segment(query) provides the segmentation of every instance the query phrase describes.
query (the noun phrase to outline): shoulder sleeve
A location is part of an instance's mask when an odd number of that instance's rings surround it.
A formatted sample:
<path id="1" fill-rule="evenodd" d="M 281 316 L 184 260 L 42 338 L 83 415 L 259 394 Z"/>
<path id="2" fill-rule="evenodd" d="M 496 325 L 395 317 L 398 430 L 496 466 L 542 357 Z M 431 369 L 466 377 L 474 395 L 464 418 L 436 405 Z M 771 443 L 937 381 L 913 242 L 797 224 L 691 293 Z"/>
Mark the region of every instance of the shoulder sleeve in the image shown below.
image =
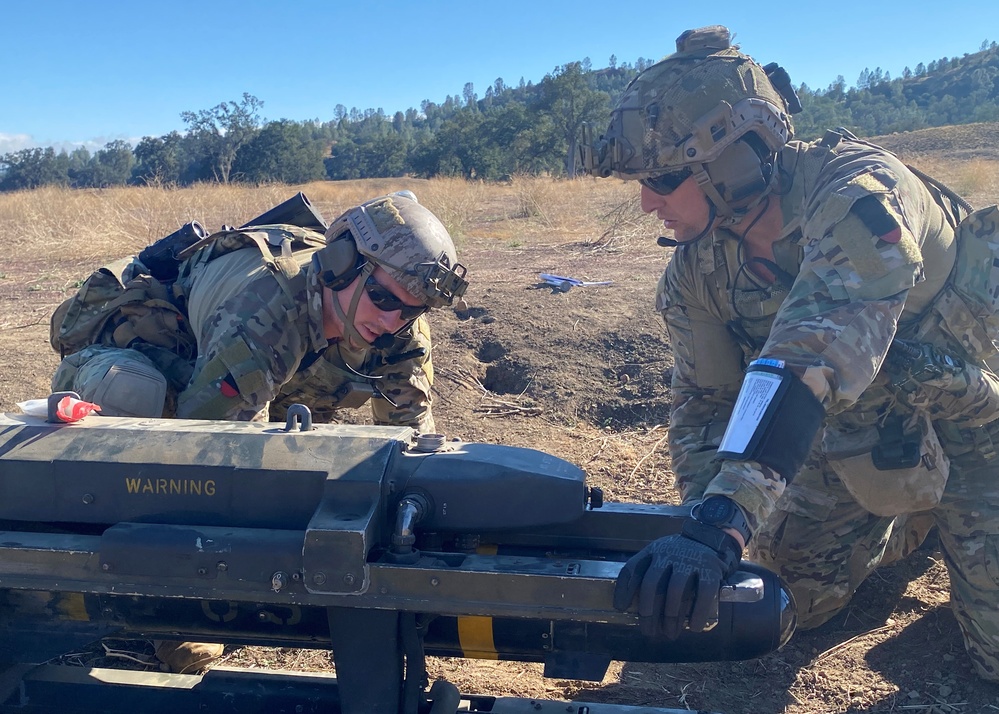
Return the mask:
<path id="1" fill-rule="evenodd" d="M 905 209 L 904 189 L 892 167 L 873 164 L 862 173 L 840 178 L 828 176 L 809 200 L 804 226 L 805 256 L 797 278 L 775 319 L 762 356 L 783 360 L 798 373 L 830 414 L 839 412 L 855 403 L 874 380 L 896 331 L 909 290 L 923 278 L 921 250 L 914 236 L 921 235 L 926 216 Z"/>
<path id="2" fill-rule="evenodd" d="M 910 288 L 922 278 L 922 257 L 915 235 L 921 232 L 910 224 L 921 217 L 906 214 L 899 177 L 890 167 L 874 165 L 858 175 L 840 179 L 829 177 L 810 199 L 802 231 L 808 244 L 810 268 L 827 286 L 832 295 L 846 299 L 881 299 Z"/>
<path id="3" fill-rule="evenodd" d="M 201 331 L 194 373 L 188 385 L 178 396 L 177 417 L 182 418 L 245 420 L 266 420 L 268 404 L 295 372 L 304 355 L 305 343 L 295 320 L 298 311 L 273 277 L 268 275 L 253 282 L 249 288 L 209 310 Z"/>
<path id="4" fill-rule="evenodd" d="M 407 339 L 397 339 L 394 347 L 383 356 L 391 362 L 393 357 L 416 352 L 412 357 L 380 367 L 376 372 L 381 378 L 377 387 L 397 405 L 394 406 L 384 399 L 372 399 L 373 420 L 378 424 L 410 426 L 422 433 L 431 433 L 436 430 L 431 408 L 431 391 L 434 376 L 431 355 L 432 346 L 428 321 L 425 315 L 418 318 L 405 334 Z"/>

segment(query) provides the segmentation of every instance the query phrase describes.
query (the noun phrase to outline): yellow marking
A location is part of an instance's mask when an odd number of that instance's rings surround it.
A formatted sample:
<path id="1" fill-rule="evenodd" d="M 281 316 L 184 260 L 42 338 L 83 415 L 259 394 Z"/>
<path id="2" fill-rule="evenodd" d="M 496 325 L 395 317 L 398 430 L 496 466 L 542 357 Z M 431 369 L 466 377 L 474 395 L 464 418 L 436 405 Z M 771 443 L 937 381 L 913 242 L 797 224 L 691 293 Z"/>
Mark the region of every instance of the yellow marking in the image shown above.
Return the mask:
<path id="1" fill-rule="evenodd" d="M 493 618 L 484 616 L 469 616 L 465 617 L 458 617 L 458 633 L 459 645 L 465 657 L 470 658 L 493 660 L 499 659 L 495 646 L 493 636 Z"/>
<path id="2" fill-rule="evenodd" d="M 89 621 L 90 618 L 87 612 L 83 593 L 61 593 L 55 600 L 55 604 L 58 612 L 65 617 L 64 619 L 76 621 Z"/>
<path id="3" fill-rule="evenodd" d="M 213 497 L 216 493 L 216 482 L 212 479 L 205 480 L 191 479 L 171 479 L 129 478 L 125 477 L 126 493 L 131 494 L 174 495 L 192 495 Z"/>
<path id="4" fill-rule="evenodd" d="M 484 555 L 496 555 L 498 552 L 498 545 L 494 544 L 488 544 L 486 545 L 480 545 L 476 550 L 477 554 Z"/>

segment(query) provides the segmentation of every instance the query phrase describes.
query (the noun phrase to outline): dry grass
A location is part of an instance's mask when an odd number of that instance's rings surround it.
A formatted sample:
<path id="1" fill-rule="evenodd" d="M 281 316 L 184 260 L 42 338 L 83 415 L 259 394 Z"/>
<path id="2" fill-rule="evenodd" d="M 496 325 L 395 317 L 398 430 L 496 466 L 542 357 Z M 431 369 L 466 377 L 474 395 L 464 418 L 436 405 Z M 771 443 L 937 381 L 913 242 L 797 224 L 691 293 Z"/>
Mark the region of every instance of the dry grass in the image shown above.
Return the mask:
<path id="1" fill-rule="evenodd" d="M 9 249 L 20 255 L 45 260 L 65 255 L 67 239 L 74 244 L 70 252 L 82 261 L 99 262 L 132 253 L 191 220 L 198 220 L 210 230 L 216 230 L 224 223 L 242 223 L 302 190 L 329 221 L 351 206 L 383 193 L 406 189 L 414 191 L 423 203 L 438 215 L 459 242 L 463 235 L 516 239 L 518 235 L 543 236 L 557 243 L 601 233 L 600 220 L 615 206 L 636 200 L 634 188 L 619 181 L 561 181 L 547 178 L 519 177 L 507 184 L 490 185 L 453 178 L 422 180 L 405 178 L 334 182 L 316 182 L 301 186 L 270 185 L 256 187 L 204 184 L 186 188 L 128 187 L 99 190 L 73 190 L 49 187 L 35 190 L 0 194 L 0 230 Z"/>
<path id="2" fill-rule="evenodd" d="M 999 160 L 982 158 L 975 158 L 959 161 L 944 159 L 934 156 L 913 155 L 906 158 L 908 163 L 940 180 L 968 200 L 977 208 L 999 202 Z"/>

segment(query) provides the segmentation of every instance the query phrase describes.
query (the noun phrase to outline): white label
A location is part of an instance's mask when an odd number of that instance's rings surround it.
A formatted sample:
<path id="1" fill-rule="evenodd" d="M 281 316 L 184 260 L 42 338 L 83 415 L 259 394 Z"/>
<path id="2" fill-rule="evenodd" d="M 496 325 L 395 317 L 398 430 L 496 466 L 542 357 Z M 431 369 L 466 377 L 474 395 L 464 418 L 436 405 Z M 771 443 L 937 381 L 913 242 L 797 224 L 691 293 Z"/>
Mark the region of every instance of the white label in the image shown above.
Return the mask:
<path id="1" fill-rule="evenodd" d="M 783 380 L 781 375 L 761 371 L 747 373 L 741 388 L 719 450 L 736 453 L 744 453 L 753 436 L 759 427 L 767 410 Z"/>

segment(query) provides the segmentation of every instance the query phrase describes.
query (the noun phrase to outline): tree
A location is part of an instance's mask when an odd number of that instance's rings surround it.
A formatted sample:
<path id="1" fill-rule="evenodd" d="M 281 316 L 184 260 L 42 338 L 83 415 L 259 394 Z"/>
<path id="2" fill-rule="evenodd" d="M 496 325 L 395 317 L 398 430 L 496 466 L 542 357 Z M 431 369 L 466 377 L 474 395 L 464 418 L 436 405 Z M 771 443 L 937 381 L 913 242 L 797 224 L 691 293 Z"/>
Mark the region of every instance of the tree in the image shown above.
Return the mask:
<path id="1" fill-rule="evenodd" d="M 475 92 L 473 83 L 469 82 L 464 85 L 463 92 L 464 106 L 467 108 L 474 109 L 477 100 L 477 96 Z"/>
<path id="2" fill-rule="evenodd" d="M 310 131 L 303 124 L 283 119 L 266 124 L 258 134 L 241 147 L 233 164 L 232 178 L 256 182 L 304 183 L 325 178 L 325 172 L 323 161 L 324 145 L 312 138 Z"/>
<path id="3" fill-rule="evenodd" d="M 259 110 L 263 107 L 263 102 L 249 93 L 243 93 L 242 101 L 238 103 L 231 101 L 222 103 L 212 108 L 196 112 L 186 111 L 181 113 L 181 119 L 188 125 L 189 133 L 198 141 L 207 157 L 216 180 L 225 183 L 229 183 L 233 164 L 240 148 L 256 135 L 260 123 Z"/>
<path id="4" fill-rule="evenodd" d="M 52 147 L 43 148 L 34 147 L 3 155 L 0 159 L 0 190 L 5 191 L 34 188 L 47 185 L 64 185 L 68 183 L 68 175 L 69 157 L 64 151 L 57 155 Z"/>
<path id="5" fill-rule="evenodd" d="M 116 140 L 106 144 L 104 148 L 96 152 L 90 163 L 89 186 L 97 188 L 126 184 L 130 178 L 135 161 L 131 145 L 123 140 Z"/>
<path id="6" fill-rule="evenodd" d="M 578 137 L 582 124 L 586 121 L 600 123 L 605 122 L 610 99 L 607 93 L 592 90 L 589 86 L 581 62 L 574 62 L 558 67 L 555 71 L 544 78 L 540 86 L 541 92 L 541 106 L 551 118 L 558 128 L 567 150 L 565 167 L 567 175 L 571 178 L 575 176 L 575 157 Z"/>
<path id="7" fill-rule="evenodd" d="M 133 152 L 137 162 L 133 169 L 132 182 L 145 185 L 167 185 L 179 183 L 181 179 L 183 151 L 181 135 L 175 131 L 161 137 L 145 137 L 139 141 Z"/>

